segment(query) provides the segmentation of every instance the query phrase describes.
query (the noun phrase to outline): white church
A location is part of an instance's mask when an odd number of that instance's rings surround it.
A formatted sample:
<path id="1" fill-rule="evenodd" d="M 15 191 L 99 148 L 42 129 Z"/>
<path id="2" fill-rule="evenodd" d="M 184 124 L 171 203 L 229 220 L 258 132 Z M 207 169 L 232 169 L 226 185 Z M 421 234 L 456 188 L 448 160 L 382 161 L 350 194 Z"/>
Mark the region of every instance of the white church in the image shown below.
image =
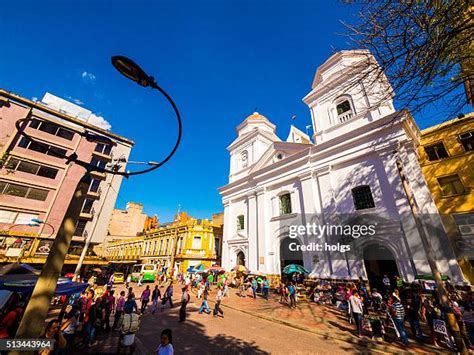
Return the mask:
<path id="1" fill-rule="evenodd" d="M 284 265 L 301 264 L 315 277 L 336 279 L 381 278 L 383 274 L 396 275 L 410 282 L 420 275 L 431 274 L 427 251 L 430 246 L 441 273 L 450 277 L 453 282 L 459 284 L 465 282 L 443 228 L 436 208 L 418 163 L 416 148 L 420 132 L 408 111 L 395 111 L 392 100 L 394 95 L 385 75 L 377 71 L 378 66 L 373 56 L 365 50 L 338 51 L 317 69 L 310 92 L 302 99 L 310 110 L 314 135 L 310 137 L 292 125 L 288 137 L 284 142 L 275 134 L 276 128 L 268 118 L 256 112 L 247 117 L 237 128 L 237 137 L 227 148 L 230 154 L 229 184 L 219 189 L 224 207 L 224 232 L 222 256 L 223 268 L 230 269 L 236 265 L 244 265 L 253 271 L 258 271 L 274 277 L 281 275 Z M 325 232 L 316 236 L 307 226 L 322 226 L 353 225 L 356 220 L 373 225 L 371 232 L 363 236 L 342 236 Z M 350 251 L 335 250 L 337 244 L 350 244 Z M 317 243 L 323 250 L 312 248 Z M 291 232 L 300 227 L 299 234 Z"/>

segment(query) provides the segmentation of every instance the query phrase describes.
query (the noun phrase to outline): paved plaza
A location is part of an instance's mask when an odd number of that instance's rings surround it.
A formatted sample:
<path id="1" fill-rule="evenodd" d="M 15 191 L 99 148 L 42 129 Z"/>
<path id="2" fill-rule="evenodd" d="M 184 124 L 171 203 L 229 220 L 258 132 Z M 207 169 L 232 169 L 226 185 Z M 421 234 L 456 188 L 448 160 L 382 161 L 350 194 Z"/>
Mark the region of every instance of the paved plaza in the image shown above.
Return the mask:
<path id="1" fill-rule="evenodd" d="M 385 353 L 399 353 L 405 350 L 396 342 L 377 342 L 366 337 L 358 338 L 354 335 L 353 328 L 339 311 L 331 307 L 318 305 L 304 301 L 299 303 L 297 309 L 291 310 L 286 305 L 279 302 L 279 296 L 273 294 L 268 301 L 261 298 L 239 297 L 232 288 L 231 295 L 223 301 L 224 318 L 198 313 L 201 301 L 191 292 L 191 300 L 187 308 L 188 316 L 184 323 L 178 323 L 181 288 L 175 284 L 174 308 L 170 309 L 168 304 L 164 311 L 151 314 L 150 307 L 142 318 L 140 329 L 137 335 L 137 354 L 154 353 L 159 343 L 161 330 L 169 327 L 173 333 L 173 343 L 176 353 L 202 354 L 206 353 L 291 354 L 356 353 L 366 352 Z M 118 333 L 105 333 L 98 336 L 98 345 L 90 349 L 89 353 L 115 353 L 118 339 Z M 433 353 L 440 349 L 411 342 L 409 350 L 412 353 Z M 133 284 L 137 300 L 146 286 L 138 287 Z M 209 304 L 212 310 L 215 291 L 214 289 L 209 298 Z M 124 289 L 124 285 L 117 287 L 118 291 Z"/>

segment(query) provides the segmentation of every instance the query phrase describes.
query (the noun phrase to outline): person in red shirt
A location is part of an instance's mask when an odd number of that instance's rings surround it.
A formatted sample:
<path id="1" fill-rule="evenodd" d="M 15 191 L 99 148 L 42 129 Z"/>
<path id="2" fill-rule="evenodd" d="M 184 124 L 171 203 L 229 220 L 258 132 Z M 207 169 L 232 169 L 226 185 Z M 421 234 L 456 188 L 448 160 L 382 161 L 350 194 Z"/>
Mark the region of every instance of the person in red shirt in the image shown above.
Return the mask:
<path id="1" fill-rule="evenodd" d="M 110 323 L 110 317 L 111 313 L 113 313 L 115 309 L 115 303 L 114 290 L 110 290 L 108 295 L 106 299 L 105 319 L 104 318 L 105 324 L 105 328 L 108 332 L 109 331 L 111 330 Z"/>
<path id="2" fill-rule="evenodd" d="M 19 324 L 20 319 L 24 311 L 21 305 L 17 305 L 14 309 L 10 310 L 5 316 L 0 323 L 0 339 L 10 338 L 14 337 Z"/>

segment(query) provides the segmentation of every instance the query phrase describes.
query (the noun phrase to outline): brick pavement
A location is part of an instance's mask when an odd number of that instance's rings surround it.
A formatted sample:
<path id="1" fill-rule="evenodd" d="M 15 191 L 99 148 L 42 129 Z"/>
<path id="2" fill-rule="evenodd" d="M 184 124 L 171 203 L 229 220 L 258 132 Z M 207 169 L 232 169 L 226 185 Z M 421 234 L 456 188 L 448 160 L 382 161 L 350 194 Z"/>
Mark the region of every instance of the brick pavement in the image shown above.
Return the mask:
<path id="1" fill-rule="evenodd" d="M 290 309 L 286 303 L 279 303 L 280 296 L 275 294 L 271 294 L 268 301 L 258 296 L 256 300 L 247 295 L 247 297 L 240 297 L 236 294 L 236 290 L 231 289 L 231 297 L 225 298 L 222 303 L 223 307 L 226 307 L 292 327 L 324 336 L 324 337 L 347 342 L 365 348 L 386 352 L 397 353 L 407 351 L 411 353 L 428 354 L 446 352 L 442 349 L 436 348 L 428 344 L 420 343 L 410 338 L 410 344 L 409 348 L 403 347 L 395 338 L 388 341 L 376 341 L 364 336 L 357 338 L 355 331 L 355 326 L 348 323 L 344 314 L 333 306 L 318 305 L 312 302 L 303 301 L 299 302 L 296 309 Z"/>
<path id="2" fill-rule="evenodd" d="M 379 342 L 365 337 L 357 338 L 352 325 L 347 322 L 343 314 L 333 307 L 317 305 L 309 302 L 300 302 L 294 311 L 286 305 L 279 302 L 279 296 L 272 294 L 268 301 L 261 298 L 238 297 L 232 288 L 230 298 L 225 298 L 222 304 L 226 317 L 215 319 L 211 316 L 197 314 L 200 302 L 193 293 L 188 310 L 188 320 L 184 323 L 178 324 L 179 299 L 181 294 L 176 285 L 174 298 L 175 306 L 172 310 L 167 307 L 164 312 L 153 315 L 147 313 L 143 318 L 137 337 L 137 354 L 153 353 L 159 342 L 159 334 L 161 330 L 168 327 L 173 330 L 177 353 L 255 353 L 259 354 L 274 353 L 305 353 L 350 352 L 371 352 L 397 353 L 409 351 L 411 353 L 434 353 L 442 351 L 431 346 L 411 342 L 408 349 L 404 348 L 397 342 Z M 99 345 L 86 351 L 92 353 L 113 353 L 116 348 L 118 336 L 115 332 L 99 338 Z M 138 299 L 144 287 L 139 288 L 133 285 Z M 209 298 L 210 307 L 213 308 L 214 288 Z"/>

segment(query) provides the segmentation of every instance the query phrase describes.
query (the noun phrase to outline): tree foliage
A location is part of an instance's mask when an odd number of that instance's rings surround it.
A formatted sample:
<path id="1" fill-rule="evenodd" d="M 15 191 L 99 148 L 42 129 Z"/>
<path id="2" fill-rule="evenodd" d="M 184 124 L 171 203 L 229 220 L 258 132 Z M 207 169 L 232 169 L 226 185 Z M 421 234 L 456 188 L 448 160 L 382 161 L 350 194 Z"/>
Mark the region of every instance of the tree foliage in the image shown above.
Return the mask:
<path id="1" fill-rule="evenodd" d="M 361 7 L 356 25 L 345 24 L 349 30 L 349 36 L 357 48 L 368 49 L 375 57 L 390 82 L 399 102 L 402 106 L 415 112 L 432 103 L 440 108 L 447 108 L 450 114 L 457 113 L 468 103 L 473 104 L 474 78 L 474 30 L 474 1 L 470 0 L 375 0 L 357 1 L 345 1 L 358 3 Z"/>

